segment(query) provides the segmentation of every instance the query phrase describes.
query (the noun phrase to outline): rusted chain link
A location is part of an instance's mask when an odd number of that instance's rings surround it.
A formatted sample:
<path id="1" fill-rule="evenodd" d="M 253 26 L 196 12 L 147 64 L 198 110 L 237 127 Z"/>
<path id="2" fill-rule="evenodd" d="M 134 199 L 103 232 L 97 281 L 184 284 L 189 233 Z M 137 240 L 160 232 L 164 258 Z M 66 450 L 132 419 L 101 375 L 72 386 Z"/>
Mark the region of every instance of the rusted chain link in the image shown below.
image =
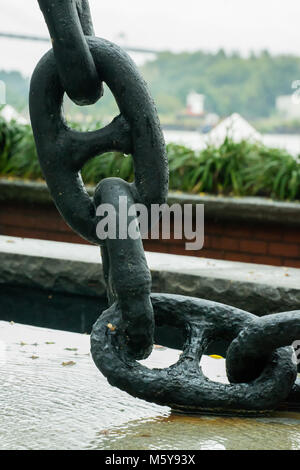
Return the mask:
<path id="1" fill-rule="evenodd" d="M 289 409 L 298 409 L 300 384 L 296 381 L 297 369 L 290 344 L 300 336 L 300 312 L 281 313 L 261 318 L 235 308 L 204 300 L 165 294 L 151 294 L 151 277 L 144 253 L 141 237 L 124 239 L 119 235 L 114 239 L 99 240 L 95 229 L 99 220 L 96 213 L 99 206 L 109 204 L 115 209 L 118 222 L 119 198 L 125 196 L 128 206 L 142 202 L 149 210 L 152 204 L 161 204 L 166 201 L 168 186 L 168 168 L 164 141 L 155 106 L 146 85 L 134 64 L 127 54 L 114 44 L 94 37 L 88 2 L 71 0 L 39 0 L 53 40 L 53 49 L 42 58 L 32 77 L 30 93 L 30 113 L 40 163 L 54 201 L 63 218 L 76 232 L 89 241 L 101 246 L 104 275 L 107 285 L 110 307 L 101 316 L 94 326 L 91 338 L 91 350 L 95 363 L 111 384 L 137 397 L 185 412 L 238 413 L 260 413 L 272 410 L 284 404 Z M 102 80 L 110 87 L 121 112 L 109 125 L 95 132 L 80 133 L 68 128 L 62 114 L 62 104 L 65 91 L 78 104 L 92 103 L 100 97 Z M 81 179 L 80 170 L 88 160 L 105 152 L 114 150 L 133 154 L 136 181 L 130 184 L 117 178 L 108 178 L 100 182 L 96 188 L 94 198 L 90 198 Z M 218 384 L 207 379 L 202 373 L 199 362 L 203 354 L 214 351 L 220 341 L 224 342 L 222 353 L 227 354 L 227 373 L 231 384 Z M 177 364 L 163 370 L 145 368 L 135 360 L 149 356 L 154 339 L 161 344 L 175 346 L 183 352 Z M 170 330 L 179 332 L 176 340 L 170 341 Z M 133 214 L 128 220 L 129 224 L 137 219 Z"/>

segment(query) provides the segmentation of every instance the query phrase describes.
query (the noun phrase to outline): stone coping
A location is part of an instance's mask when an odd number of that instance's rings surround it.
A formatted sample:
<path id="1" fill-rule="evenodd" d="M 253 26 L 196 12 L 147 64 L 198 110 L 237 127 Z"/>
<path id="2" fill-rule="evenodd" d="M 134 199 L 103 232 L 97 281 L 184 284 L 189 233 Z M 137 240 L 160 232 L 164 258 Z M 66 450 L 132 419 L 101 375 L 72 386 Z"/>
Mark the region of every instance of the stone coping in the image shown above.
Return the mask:
<path id="1" fill-rule="evenodd" d="M 192 296 L 229 304 L 261 315 L 274 312 L 300 310 L 300 269 L 268 266 L 244 263 L 147 252 L 146 257 L 152 273 L 153 292 L 164 292 Z M 36 288 L 56 292 L 93 297 L 101 297 L 106 295 L 105 284 L 102 272 L 99 247 L 49 241 L 0 236 L 0 284 Z"/>
<path id="2" fill-rule="evenodd" d="M 228 197 L 204 195 L 197 195 L 185 194 L 178 192 L 170 192 L 168 201 L 170 205 L 175 203 L 184 204 L 205 204 L 205 217 L 223 220 L 240 220 L 262 222 L 280 223 L 285 225 L 296 226 L 300 226 L 300 203 L 284 202 L 274 201 L 268 198 L 252 197 Z M 0 200 L 13 201 L 19 201 L 31 203 L 48 204 L 52 201 L 46 183 L 23 180 L 0 178 Z M 87 186 L 88 192 L 92 195 L 94 191 L 94 186 Z"/>

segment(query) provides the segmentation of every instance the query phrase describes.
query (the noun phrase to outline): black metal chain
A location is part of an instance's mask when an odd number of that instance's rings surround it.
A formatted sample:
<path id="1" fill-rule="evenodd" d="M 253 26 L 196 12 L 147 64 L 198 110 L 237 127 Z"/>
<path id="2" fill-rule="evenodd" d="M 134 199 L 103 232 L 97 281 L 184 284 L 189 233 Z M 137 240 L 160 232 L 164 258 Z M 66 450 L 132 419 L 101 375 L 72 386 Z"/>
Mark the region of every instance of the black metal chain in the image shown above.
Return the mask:
<path id="1" fill-rule="evenodd" d="M 95 210 L 100 204 L 108 203 L 117 208 L 120 194 L 133 203 L 142 203 L 150 208 L 153 203 L 161 204 L 166 202 L 168 188 L 168 167 L 164 141 L 155 106 L 144 81 L 129 56 L 116 45 L 102 39 L 83 37 L 83 41 L 89 51 L 89 55 L 98 75 L 110 88 L 117 102 L 121 113 L 109 126 L 94 132 L 79 133 L 68 128 L 61 111 L 65 89 L 64 81 L 75 84 L 76 97 L 86 92 L 81 88 L 83 47 L 76 50 L 78 39 L 72 46 L 71 37 L 82 38 L 82 28 L 78 20 L 79 16 L 73 0 L 62 1 L 40 0 L 47 23 L 56 38 L 58 28 L 60 40 L 55 49 L 44 56 L 38 65 L 31 80 L 30 101 L 31 120 L 41 166 L 51 193 L 62 216 L 76 232 L 91 242 L 102 246 L 102 253 L 105 264 L 106 277 L 110 283 L 111 302 L 116 302 L 121 311 L 124 325 L 124 336 L 127 346 L 135 358 L 146 358 L 152 350 L 154 325 L 153 309 L 150 301 L 151 277 L 146 261 L 141 239 L 113 240 L 100 241 L 96 234 L 97 219 Z M 129 184 L 117 178 L 106 179 L 97 186 L 93 200 L 89 197 L 83 185 L 79 171 L 89 159 L 108 151 L 114 150 L 132 154 L 135 168 L 135 183 Z M 71 51 L 72 70 L 68 67 L 62 73 L 66 44 Z M 71 36 L 69 29 L 64 36 L 63 24 L 71 24 Z"/>
<path id="2" fill-rule="evenodd" d="M 178 412 L 192 413 L 201 412 L 219 414 L 259 414 L 269 412 L 278 407 L 285 402 L 286 409 L 299 409 L 300 381 L 296 383 L 297 369 L 291 358 L 294 350 L 290 347 L 276 348 L 282 344 L 273 339 L 273 349 L 268 350 L 267 334 L 264 335 L 267 353 L 257 357 L 257 361 L 251 364 L 251 369 L 254 375 L 249 381 L 244 379 L 245 369 L 242 369 L 241 380 L 234 380 L 229 385 L 212 381 L 205 377 L 199 365 L 202 355 L 214 349 L 214 345 L 222 338 L 225 349 L 246 334 L 250 336 L 259 330 L 271 328 L 272 332 L 280 330 L 286 313 L 268 316 L 261 319 L 247 312 L 221 304 L 200 299 L 164 294 L 152 294 L 151 299 L 154 309 L 156 326 L 167 329 L 176 327 L 184 333 L 183 342 L 178 344 L 178 348 L 184 350 L 178 362 L 166 369 L 150 369 L 130 359 L 125 349 L 120 350 L 117 345 L 117 331 L 121 328 L 119 311 L 113 307 L 104 313 L 94 326 L 91 339 L 93 357 L 97 366 L 108 379 L 110 384 L 118 387 L 136 397 L 165 406 L 169 406 Z M 296 324 L 298 330 L 283 339 L 283 344 L 290 344 L 291 338 L 299 333 L 299 312 L 291 317 L 286 317 L 285 327 L 292 331 Z M 239 358 L 240 349 L 236 355 L 232 355 L 226 360 L 229 379 L 235 373 L 241 373 L 235 366 L 235 360 Z M 243 359 L 252 359 L 246 354 L 255 350 L 256 343 L 249 338 Z M 108 321 L 115 325 L 115 331 L 110 331 L 107 327 Z"/>
<path id="3" fill-rule="evenodd" d="M 96 67 L 89 49 L 85 36 L 94 36 L 94 31 L 88 0 L 38 0 L 41 9 L 44 15 L 51 37 L 56 63 L 62 85 L 70 98 L 76 103 L 82 105 L 94 104 L 100 97 L 103 91 Z M 78 71 L 74 75 L 74 70 Z"/>
<path id="4" fill-rule="evenodd" d="M 32 77 L 30 93 L 30 115 L 40 163 L 56 206 L 70 227 L 87 240 L 101 246 L 104 276 L 107 284 L 110 307 L 100 317 L 94 326 L 91 338 L 91 350 L 95 363 L 112 384 L 135 396 L 185 412 L 240 413 L 259 413 L 272 410 L 285 403 L 286 408 L 295 409 L 299 407 L 300 384 L 296 382 L 297 368 L 292 358 L 293 350 L 289 345 L 300 336 L 300 312 L 281 313 L 261 318 L 229 306 L 194 298 L 163 294 L 151 294 L 151 276 L 146 260 L 141 239 L 121 238 L 100 241 L 96 233 L 97 219 L 96 210 L 101 203 L 114 206 L 118 217 L 119 198 L 125 195 L 128 206 L 141 202 L 149 207 L 166 202 L 168 187 L 168 167 L 164 141 L 155 106 L 144 81 L 129 56 L 116 45 L 94 36 L 88 0 L 38 0 L 52 37 L 53 47 L 41 60 Z M 76 104 L 94 103 L 102 95 L 102 82 L 107 83 L 115 98 L 121 113 L 109 125 L 95 132 L 76 132 L 67 126 L 62 113 L 63 96 L 66 91 Z M 90 198 L 81 179 L 80 170 L 88 160 L 107 151 L 120 151 L 133 156 L 135 172 L 135 183 L 129 183 L 117 178 L 108 178 L 100 182 L 96 188 L 94 198 Z M 150 355 L 154 339 L 161 344 L 169 346 L 168 332 L 171 328 L 179 331 L 177 343 L 173 338 L 172 345 L 184 350 L 178 363 L 166 369 L 148 369 L 135 361 Z M 198 364 L 202 355 L 213 350 L 223 340 L 223 353 L 227 355 L 227 374 L 231 384 L 218 384 L 205 378 Z M 135 219 L 134 215 L 129 217 L 128 224 Z"/>

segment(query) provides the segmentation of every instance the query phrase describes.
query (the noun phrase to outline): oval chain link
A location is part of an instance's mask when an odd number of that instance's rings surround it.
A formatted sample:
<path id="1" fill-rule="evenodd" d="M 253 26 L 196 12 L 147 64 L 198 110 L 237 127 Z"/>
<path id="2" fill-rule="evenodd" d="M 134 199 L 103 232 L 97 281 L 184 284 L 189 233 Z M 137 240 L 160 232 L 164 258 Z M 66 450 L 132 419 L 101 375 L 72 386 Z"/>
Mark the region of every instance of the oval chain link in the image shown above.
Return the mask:
<path id="1" fill-rule="evenodd" d="M 68 96 L 78 105 L 85 105 L 94 104 L 102 96 L 103 90 L 95 65 L 86 40 L 85 36 L 94 36 L 94 30 L 88 0 L 38 0 L 50 33 L 53 49 L 61 83 Z"/>
<path id="2" fill-rule="evenodd" d="M 151 294 L 151 276 L 144 253 L 141 237 L 100 241 L 96 233 L 97 222 L 96 209 L 101 204 L 111 204 L 118 213 L 119 197 L 126 196 L 128 205 L 143 202 L 149 209 L 153 203 L 160 204 L 166 202 L 168 187 L 168 167 L 164 141 L 155 106 L 147 87 L 129 56 L 116 45 L 102 39 L 95 38 L 87 0 L 38 0 L 52 37 L 53 49 L 42 58 L 32 77 L 30 93 L 30 115 L 40 163 L 52 196 L 60 213 L 73 230 L 92 243 L 101 245 L 104 275 L 108 290 L 109 306 L 94 326 L 91 337 L 91 351 L 95 363 L 111 384 L 137 397 L 162 405 L 167 405 L 180 412 L 243 413 L 261 413 L 275 409 L 284 403 L 287 409 L 298 409 L 300 388 L 291 343 L 300 335 L 300 312 L 280 313 L 261 318 L 235 308 L 205 300 L 166 294 Z M 95 132 L 80 133 L 68 128 L 62 113 L 63 96 L 65 92 L 78 104 L 90 104 L 98 100 L 102 93 L 102 80 L 109 86 L 120 109 L 120 115 L 107 126 Z M 134 156 L 135 181 L 130 184 L 117 178 L 107 178 L 99 183 L 92 199 L 88 194 L 81 179 L 80 170 L 88 160 L 107 151 L 119 151 Z M 223 340 L 223 351 L 227 358 L 227 374 L 231 384 L 214 383 L 205 377 L 199 364 L 202 355 L 212 350 L 219 341 Z M 178 362 L 167 369 L 149 369 L 135 361 L 150 355 L 154 338 L 159 344 L 175 346 L 183 352 Z M 170 342 L 170 328 L 181 333 Z"/>

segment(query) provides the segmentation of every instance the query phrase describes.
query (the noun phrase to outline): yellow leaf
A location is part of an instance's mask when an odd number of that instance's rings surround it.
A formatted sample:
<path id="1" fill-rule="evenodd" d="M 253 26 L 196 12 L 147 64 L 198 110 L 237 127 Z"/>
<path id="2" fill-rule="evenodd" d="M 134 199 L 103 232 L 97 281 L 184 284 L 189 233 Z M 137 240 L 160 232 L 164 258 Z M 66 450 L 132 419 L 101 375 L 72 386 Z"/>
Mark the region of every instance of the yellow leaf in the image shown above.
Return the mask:
<path id="1" fill-rule="evenodd" d="M 114 331 L 116 330 L 116 326 L 115 326 L 110 323 L 108 323 L 107 326 L 108 329 L 113 332 Z"/>

